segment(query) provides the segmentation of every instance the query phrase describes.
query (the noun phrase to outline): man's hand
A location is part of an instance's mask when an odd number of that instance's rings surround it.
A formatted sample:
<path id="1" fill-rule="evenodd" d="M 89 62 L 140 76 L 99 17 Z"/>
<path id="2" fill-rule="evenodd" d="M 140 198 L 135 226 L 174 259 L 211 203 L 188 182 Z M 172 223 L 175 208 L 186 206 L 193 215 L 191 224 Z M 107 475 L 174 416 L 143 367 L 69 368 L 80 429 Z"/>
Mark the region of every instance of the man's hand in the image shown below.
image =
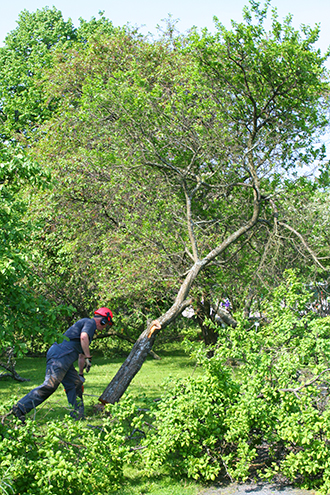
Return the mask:
<path id="1" fill-rule="evenodd" d="M 85 378 L 84 378 L 83 374 L 79 374 L 79 377 L 83 384 L 85 382 Z"/>
<path id="2" fill-rule="evenodd" d="M 85 368 L 87 374 L 89 372 L 92 365 L 92 358 L 90 357 L 86 357 L 85 360 Z"/>

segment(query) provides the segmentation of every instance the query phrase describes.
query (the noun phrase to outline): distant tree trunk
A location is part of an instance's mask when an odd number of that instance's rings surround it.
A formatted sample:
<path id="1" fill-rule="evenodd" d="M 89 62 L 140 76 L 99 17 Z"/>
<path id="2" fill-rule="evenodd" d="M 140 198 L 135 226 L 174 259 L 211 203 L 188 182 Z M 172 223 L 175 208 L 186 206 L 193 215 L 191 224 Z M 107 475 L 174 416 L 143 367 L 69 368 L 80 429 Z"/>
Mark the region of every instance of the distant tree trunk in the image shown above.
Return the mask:
<path id="1" fill-rule="evenodd" d="M 217 314 L 225 324 L 234 328 L 237 326 L 237 322 L 232 316 L 226 309 L 218 308 L 217 308 L 216 312 Z"/>
<path id="2" fill-rule="evenodd" d="M 215 323 L 221 324 L 222 323 L 229 326 L 236 327 L 237 323 L 227 310 L 219 307 L 215 309 L 211 304 L 209 295 L 205 295 L 202 300 L 197 300 L 197 306 L 196 315 L 198 323 L 201 329 L 204 342 L 206 346 L 211 346 L 217 343 L 218 338 L 218 334 L 217 329 L 215 325 L 210 325 L 207 321 L 208 319 Z M 215 352 L 211 349 L 207 353 L 208 357 L 212 357 Z M 218 316 L 220 320 L 216 321 L 216 316 Z"/>
<path id="3" fill-rule="evenodd" d="M 0 361 L 0 367 L 4 368 L 7 372 L 8 373 L 0 373 L 0 379 L 6 377 L 10 377 L 19 382 L 30 381 L 30 379 L 21 377 L 15 370 L 16 362 L 14 355 L 13 349 L 14 348 L 11 347 L 7 348 L 6 353 L 7 363 L 4 363 Z"/>
<path id="4" fill-rule="evenodd" d="M 216 343 L 218 338 L 218 335 L 214 327 L 207 324 L 206 321 L 208 319 L 214 320 L 214 315 L 212 312 L 210 301 L 206 298 L 205 297 L 203 301 L 198 299 L 197 306 L 196 315 L 199 326 L 200 326 L 204 342 L 206 346 L 212 345 Z"/>

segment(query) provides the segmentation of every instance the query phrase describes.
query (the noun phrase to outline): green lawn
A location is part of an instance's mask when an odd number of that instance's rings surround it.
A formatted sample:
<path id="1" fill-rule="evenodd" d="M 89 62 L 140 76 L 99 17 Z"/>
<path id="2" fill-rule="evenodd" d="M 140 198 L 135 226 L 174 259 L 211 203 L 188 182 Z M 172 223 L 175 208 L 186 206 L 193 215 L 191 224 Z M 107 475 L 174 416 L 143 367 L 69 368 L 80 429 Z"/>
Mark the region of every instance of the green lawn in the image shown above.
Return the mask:
<path id="1" fill-rule="evenodd" d="M 142 368 L 133 380 L 127 392 L 134 398 L 136 403 L 142 407 L 149 401 L 161 396 L 163 392 L 162 384 L 168 376 L 177 377 L 183 377 L 196 373 L 195 364 L 183 351 L 178 350 L 170 352 L 163 352 L 159 361 L 148 357 Z M 17 360 L 16 370 L 23 378 L 29 378 L 30 382 L 18 382 L 8 378 L 0 379 L 1 402 L 19 399 L 32 389 L 42 384 L 44 380 L 46 362 L 45 358 L 24 357 Z M 117 371 L 126 358 L 106 358 L 94 356 L 93 365 L 89 374 L 85 374 L 86 380 L 84 387 L 84 399 L 87 416 L 93 416 L 93 406 L 99 403 L 98 399 Z M 69 412 L 64 388 L 60 385 L 57 391 L 34 412 L 30 412 L 30 416 L 36 415 L 36 419 L 41 422 L 45 420 L 62 417 Z"/>

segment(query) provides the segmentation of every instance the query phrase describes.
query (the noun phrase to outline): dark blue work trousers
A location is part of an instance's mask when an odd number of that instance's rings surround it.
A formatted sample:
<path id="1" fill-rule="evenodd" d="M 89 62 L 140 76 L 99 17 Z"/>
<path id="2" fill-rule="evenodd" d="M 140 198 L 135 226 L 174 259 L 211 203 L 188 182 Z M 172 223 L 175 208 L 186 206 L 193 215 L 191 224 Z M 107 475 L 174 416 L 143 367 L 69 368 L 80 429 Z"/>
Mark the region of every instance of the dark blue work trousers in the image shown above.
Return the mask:
<path id="1" fill-rule="evenodd" d="M 74 409 L 71 414 L 74 418 L 78 419 L 83 417 L 84 413 L 83 396 L 82 398 L 83 390 L 82 383 L 76 370 L 73 365 L 79 354 L 75 348 L 71 346 L 67 341 L 62 344 L 53 344 L 47 354 L 46 374 L 44 383 L 31 391 L 17 403 L 23 414 L 27 413 L 39 405 L 55 392 L 61 382 L 64 387 L 68 400 Z"/>

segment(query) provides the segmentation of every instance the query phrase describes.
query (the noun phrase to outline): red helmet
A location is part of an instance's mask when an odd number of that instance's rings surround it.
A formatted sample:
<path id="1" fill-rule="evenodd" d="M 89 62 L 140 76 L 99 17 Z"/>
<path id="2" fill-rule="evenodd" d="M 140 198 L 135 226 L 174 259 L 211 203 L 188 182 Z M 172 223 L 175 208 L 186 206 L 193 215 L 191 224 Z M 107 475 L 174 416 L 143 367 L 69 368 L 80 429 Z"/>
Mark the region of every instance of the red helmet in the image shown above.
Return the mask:
<path id="1" fill-rule="evenodd" d="M 102 307 L 95 311 L 94 314 L 96 316 L 102 316 L 101 324 L 104 325 L 109 324 L 110 326 L 113 324 L 112 317 L 113 319 L 113 315 L 110 309 L 105 307 Z"/>

